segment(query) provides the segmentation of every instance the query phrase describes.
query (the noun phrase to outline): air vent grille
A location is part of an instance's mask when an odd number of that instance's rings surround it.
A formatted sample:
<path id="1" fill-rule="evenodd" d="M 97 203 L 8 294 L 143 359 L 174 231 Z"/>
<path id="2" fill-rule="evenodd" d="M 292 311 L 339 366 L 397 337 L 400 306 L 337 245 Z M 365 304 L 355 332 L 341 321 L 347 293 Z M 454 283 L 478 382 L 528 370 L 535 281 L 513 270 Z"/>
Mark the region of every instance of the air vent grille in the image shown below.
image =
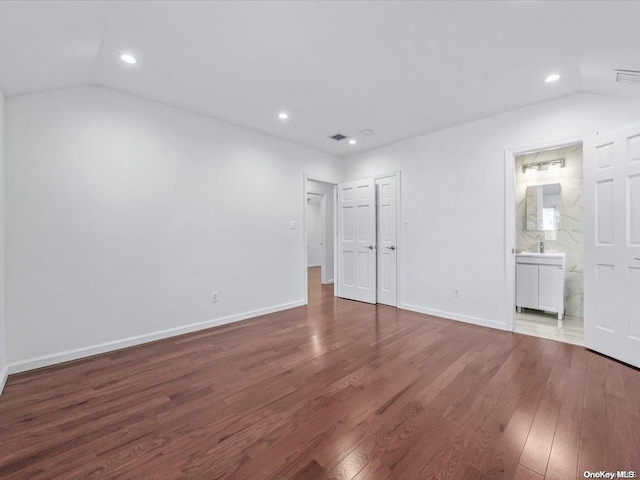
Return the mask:
<path id="1" fill-rule="evenodd" d="M 640 84 L 640 71 L 622 70 L 616 70 L 617 73 L 616 78 L 617 82 L 627 83 Z"/>
<path id="2" fill-rule="evenodd" d="M 338 133 L 334 135 L 327 137 L 335 140 L 337 141 L 340 141 L 344 139 L 348 138 L 348 137 L 342 134 Z"/>

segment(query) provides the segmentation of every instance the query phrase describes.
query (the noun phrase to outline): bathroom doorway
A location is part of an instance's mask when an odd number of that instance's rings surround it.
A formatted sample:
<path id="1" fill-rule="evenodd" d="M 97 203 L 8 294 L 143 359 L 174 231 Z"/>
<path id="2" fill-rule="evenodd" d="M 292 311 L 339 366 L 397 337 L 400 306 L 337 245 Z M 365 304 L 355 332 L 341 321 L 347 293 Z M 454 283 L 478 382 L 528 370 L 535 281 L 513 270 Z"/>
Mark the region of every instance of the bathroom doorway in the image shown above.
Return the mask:
<path id="1" fill-rule="evenodd" d="M 583 204 L 583 150 L 582 141 L 557 148 L 542 149 L 514 155 L 513 172 L 515 196 L 515 203 L 513 213 L 515 218 L 514 251 L 515 289 L 511 313 L 514 317 L 513 328 L 515 332 L 584 346 L 584 231 Z"/>

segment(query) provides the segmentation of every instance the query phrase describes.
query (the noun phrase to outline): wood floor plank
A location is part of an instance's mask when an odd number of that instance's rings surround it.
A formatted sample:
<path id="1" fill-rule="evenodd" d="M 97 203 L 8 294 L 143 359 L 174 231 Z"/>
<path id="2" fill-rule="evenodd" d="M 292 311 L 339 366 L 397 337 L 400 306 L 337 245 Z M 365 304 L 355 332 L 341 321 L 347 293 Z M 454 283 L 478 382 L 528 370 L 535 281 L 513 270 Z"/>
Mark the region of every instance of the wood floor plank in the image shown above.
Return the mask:
<path id="1" fill-rule="evenodd" d="M 518 462 L 534 417 L 522 410 L 516 409 L 506 427 L 503 435 L 501 435 L 497 443 L 490 453 L 482 467 L 478 469 L 482 472 L 482 479 L 508 479 L 515 475 L 519 467 Z"/>
<path id="2" fill-rule="evenodd" d="M 561 480 L 578 477 L 578 455 L 580 447 L 580 429 L 583 413 L 583 404 L 582 400 L 585 394 L 586 358 L 586 351 L 579 349 L 573 349 L 571 364 L 560 411 L 552 448 L 545 476 L 546 478 Z"/>
<path id="3" fill-rule="evenodd" d="M 297 472 L 290 478 L 293 480 L 323 480 L 327 479 L 327 474 L 323 467 L 321 467 L 315 460 L 311 460 L 307 465 Z"/>
<path id="4" fill-rule="evenodd" d="M 444 442 L 436 456 L 438 460 L 427 466 L 421 473 L 421 478 L 428 478 L 444 470 L 448 478 L 458 478 L 470 469 L 476 470 L 482 473 L 481 467 L 485 462 L 485 455 L 493 450 L 493 446 L 500 438 L 504 437 L 505 427 L 518 403 L 520 397 L 536 371 L 531 367 L 539 363 L 538 359 L 543 356 L 543 352 L 546 342 L 532 342 L 527 350 L 521 355 L 515 356 L 519 362 L 516 370 L 510 368 L 503 370 L 503 374 L 509 376 L 510 381 L 505 383 L 499 382 L 495 384 L 503 387 L 502 392 L 495 396 L 494 386 L 490 382 L 482 393 L 477 398 L 465 416 L 456 423 L 461 426 L 455 437 Z M 492 380 L 500 377 L 496 374 Z"/>
<path id="5" fill-rule="evenodd" d="M 544 476 L 546 471 L 560 411 L 561 402 L 569 369 L 567 360 L 570 356 L 569 353 L 572 349 L 567 346 L 563 345 L 556 357 L 556 361 L 549 376 L 543 394 L 520 459 L 519 464 L 530 470 Z"/>
<path id="6" fill-rule="evenodd" d="M 518 465 L 514 474 L 513 480 L 542 480 L 544 477 L 520 465 Z M 574 477 L 563 477 L 569 479 Z"/>
<path id="7" fill-rule="evenodd" d="M 373 460 L 366 465 L 352 480 L 387 480 L 393 478 L 392 473 L 386 466 L 377 460 Z"/>
<path id="8" fill-rule="evenodd" d="M 605 367 L 608 360 L 595 354 L 589 354 L 587 358 L 587 368 L 585 380 L 585 391 L 589 393 L 583 396 L 583 417 L 581 425 L 579 460 L 578 472 L 607 470 L 609 464 L 607 453 L 608 448 L 607 431 L 607 417 L 605 396 Z"/>
<path id="9" fill-rule="evenodd" d="M 477 326 L 380 305 L 371 305 L 334 298 L 333 286 L 320 284 L 319 269 L 309 269 L 310 305 L 9 377 L 0 401 L 0 478 L 12 479 L 92 478 L 161 479 L 184 478 L 286 479 L 413 480 L 422 478 L 491 479 L 579 478 L 585 470 L 640 470 L 640 372 L 577 346 Z"/>
<path id="10" fill-rule="evenodd" d="M 477 431 L 481 434 L 473 447 L 469 449 L 468 461 L 483 473 L 482 477 L 486 479 L 493 478 L 510 478 L 517 468 L 520 457 L 552 368 L 555 362 L 555 355 L 558 348 L 549 348 L 549 343 L 539 346 L 541 353 L 538 357 L 537 367 L 534 371 L 524 368 L 520 369 L 512 379 L 489 412 L 484 423 Z"/>
<path id="11" fill-rule="evenodd" d="M 608 458 L 612 469 L 629 471 L 636 469 L 640 462 L 640 444 L 637 444 L 634 436 L 632 420 L 623 375 L 623 369 L 627 367 L 615 362 L 607 362 L 605 366 L 606 383 L 605 390 L 608 446 Z"/>

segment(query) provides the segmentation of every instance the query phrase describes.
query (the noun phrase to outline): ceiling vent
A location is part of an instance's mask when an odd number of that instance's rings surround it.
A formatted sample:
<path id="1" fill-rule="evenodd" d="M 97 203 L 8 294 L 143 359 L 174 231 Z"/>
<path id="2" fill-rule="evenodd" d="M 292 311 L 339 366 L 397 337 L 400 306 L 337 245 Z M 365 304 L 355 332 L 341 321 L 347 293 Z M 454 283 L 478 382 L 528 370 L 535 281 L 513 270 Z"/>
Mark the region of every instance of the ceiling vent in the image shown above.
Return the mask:
<path id="1" fill-rule="evenodd" d="M 333 139 L 337 141 L 340 141 L 344 139 L 348 138 L 348 137 L 342 134 L 339 133 L 334 135 L 327 137 Z"/>
<path id="2" fill-rule="evenodd" d="M 616 81 L 619 82 L 627 83 L 640 84 L 640 71 L 624 70 L 616 70 L 617 74 L 616 77 Z"/>

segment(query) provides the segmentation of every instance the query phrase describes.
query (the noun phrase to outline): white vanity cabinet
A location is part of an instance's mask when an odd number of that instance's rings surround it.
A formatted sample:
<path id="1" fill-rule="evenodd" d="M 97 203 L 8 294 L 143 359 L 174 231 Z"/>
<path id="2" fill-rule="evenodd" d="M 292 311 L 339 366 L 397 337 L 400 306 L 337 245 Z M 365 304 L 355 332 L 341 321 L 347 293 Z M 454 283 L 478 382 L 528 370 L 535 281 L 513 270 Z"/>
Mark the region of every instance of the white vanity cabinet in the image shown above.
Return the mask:
<path id="1" fill-rule="evenodd" d="M 564 312 L 566 254 L 562 253 L 549 252 L 544 254 L 530 253 L 521 253 L 516 255 L 516 306 L 519 313 L 523 307 L 557 313 L 558 317 L 558 325 L 562 327 L 562 319 Z"/>

